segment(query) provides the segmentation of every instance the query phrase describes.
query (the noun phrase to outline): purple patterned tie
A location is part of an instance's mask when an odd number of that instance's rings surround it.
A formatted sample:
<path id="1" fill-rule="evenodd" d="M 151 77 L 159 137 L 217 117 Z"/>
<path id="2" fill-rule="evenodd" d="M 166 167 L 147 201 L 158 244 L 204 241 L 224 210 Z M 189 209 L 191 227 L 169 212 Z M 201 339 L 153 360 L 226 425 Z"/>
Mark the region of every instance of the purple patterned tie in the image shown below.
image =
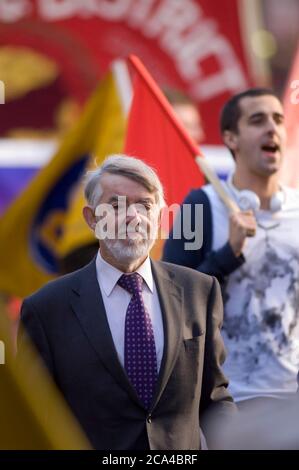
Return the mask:
<path id="1" fill-rule="evenodd" d="M 157 380 L 157 362 L 154 335 L 150 317 L 145 307 L 142 295 L 142 290 L 143 278 L 137 273 L 122 275 L 118 282 L 120 286 L 133 295 L 128 306 L 126 314 L 125 329 L 125 369 L 131 383 L 134 387 L 139 397 L 147 409 L 148 409 L 152 399 Z"/>

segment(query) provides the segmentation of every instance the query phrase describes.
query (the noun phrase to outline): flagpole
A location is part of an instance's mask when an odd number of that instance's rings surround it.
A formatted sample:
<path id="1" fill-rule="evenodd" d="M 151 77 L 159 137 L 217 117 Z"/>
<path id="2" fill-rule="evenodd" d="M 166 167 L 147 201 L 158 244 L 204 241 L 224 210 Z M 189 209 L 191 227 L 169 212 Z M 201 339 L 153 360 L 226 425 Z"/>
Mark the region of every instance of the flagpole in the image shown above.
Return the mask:
<path id="1" fill-rule="evenodd" d="M 195 160 L 200 169 L 203 173 L 208 181 L 210 182 L 217 193 L 230 212 L 232 213 L 241 212 L 238 206 L 228 194 L 216 173 L 214 171 L 207 162 L 207 160 L 202 156 L 195 156 Z"/>

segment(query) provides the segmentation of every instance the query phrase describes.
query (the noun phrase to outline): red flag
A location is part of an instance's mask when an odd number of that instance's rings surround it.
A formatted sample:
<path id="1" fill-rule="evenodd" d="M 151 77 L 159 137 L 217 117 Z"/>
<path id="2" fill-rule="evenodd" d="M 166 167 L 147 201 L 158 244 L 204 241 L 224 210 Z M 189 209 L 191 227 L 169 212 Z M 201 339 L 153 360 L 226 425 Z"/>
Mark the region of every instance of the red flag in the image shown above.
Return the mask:
<path id="1" fill-rule="evenodd" d="M 284 160 L 281 179 L 283 183 L 295 188 L 299 188 L 299 163 L 298 159 L 299 139 L 299 45 L 298 48 L 297 53 L 286 88 L 284 98 L 285 123 L 286 125 L 288 140 L 287 151 Z"/>
<path id="2" fill-rule="evenodd" d="M 134 82 L 134 95 L 129 116 L 125 148 L 126 153 L 140 158 L 156 170 L 164 187 L 167 206 L 176 203 L 181 203 L 184 198 L 191 188 L 196 188 L 204 184 L 204 177 L 200 171 L 194 159 L 195 156 L 200 154 L 199 148 L 187 133 L 175 115 L 171 106 L 149 73 L 138 58 L 132 55 L 128 59 L 135 73 Z"/>

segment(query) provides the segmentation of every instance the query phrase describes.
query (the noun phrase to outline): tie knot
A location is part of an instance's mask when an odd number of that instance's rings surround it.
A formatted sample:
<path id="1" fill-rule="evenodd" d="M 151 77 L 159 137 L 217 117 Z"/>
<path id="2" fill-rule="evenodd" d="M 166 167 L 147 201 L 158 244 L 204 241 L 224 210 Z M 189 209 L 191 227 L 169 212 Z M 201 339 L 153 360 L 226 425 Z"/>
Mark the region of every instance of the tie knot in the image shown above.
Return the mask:
<path id="1" fill-rule="evenodd" d="M 118 281 L 119 285 L 130 293 L 133 294 L 141 293 L 142 292 L 142 288 L 143 280 L 142 276 L 137 273 L 134 273 L 130 274 L 123 274 Z"/>

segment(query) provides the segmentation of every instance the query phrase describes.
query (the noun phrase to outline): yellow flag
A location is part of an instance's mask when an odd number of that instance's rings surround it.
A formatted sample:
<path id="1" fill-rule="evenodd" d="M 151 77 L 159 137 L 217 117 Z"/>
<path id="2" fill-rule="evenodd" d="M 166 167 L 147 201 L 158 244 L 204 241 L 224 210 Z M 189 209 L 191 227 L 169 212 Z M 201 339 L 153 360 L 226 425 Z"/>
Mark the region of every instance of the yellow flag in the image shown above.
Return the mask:
<path id="1" fill-rule="evenodd" d="M 1 376 L 0 387 L 0 414 L 1 418 L 0 435 L 0 449 L 13 450 L 33 450 L 88 449 L 92 447 L 70 411 L 67 405 L 55 386 L 45 368 L 39 359 L 28 338 L 26 339 L 22 349 L 22 356 L 18 360 L 18 365 L 15 361 L 9 329 L 8 321 L 0 304 L 0 372 Z M 28 364 L 33 367 L 28 368 Z"/>
<path id="2" fill-rule="evenodd" d="M 112 72 L 110 72 L 89 100 L 78 124 L 69 132 L 56 154 L 47 166 L 41 170 L 25 190 L 10 207 L 0 220 L 0 290 L 6 293 L 23 297 L 28 295 L 56 276 L 59 271 L 59 259 L 73 249 L 95 239 L 82 220 L 83 196 L 80 181 L 85 169 L 95 163 L 99 164 L 108 154 L 122 151 L 125 132 L 125 119 Z"/>

